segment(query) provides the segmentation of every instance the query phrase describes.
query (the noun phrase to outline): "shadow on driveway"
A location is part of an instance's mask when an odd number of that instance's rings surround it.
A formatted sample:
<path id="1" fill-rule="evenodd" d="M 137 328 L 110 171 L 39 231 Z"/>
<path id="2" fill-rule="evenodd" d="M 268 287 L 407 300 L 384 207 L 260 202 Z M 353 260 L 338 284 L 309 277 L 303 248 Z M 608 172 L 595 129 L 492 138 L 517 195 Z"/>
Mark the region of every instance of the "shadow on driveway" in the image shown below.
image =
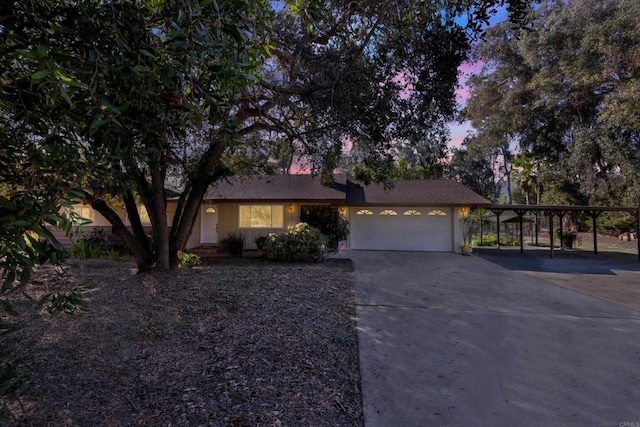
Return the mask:
<path id="1" fill-rule="evenodd" d="M 550 250 L 546 248 L 533 248 L 525 249 L 524 253 L 520 253 L 519 248 L 512 248 L 474 248 L 473 253 L 489 261 L 514 271 L 526 271 L 556 273 L 609 275 L 616 275 L 615 271 L 629 271 L 640 272 L 640 262 L 635 255 L 621 253 L 603 252 L 596 255 L 591 252 L 581 251 L 566 251 L 554 250 L 554 259 L 550 258 Z"/>

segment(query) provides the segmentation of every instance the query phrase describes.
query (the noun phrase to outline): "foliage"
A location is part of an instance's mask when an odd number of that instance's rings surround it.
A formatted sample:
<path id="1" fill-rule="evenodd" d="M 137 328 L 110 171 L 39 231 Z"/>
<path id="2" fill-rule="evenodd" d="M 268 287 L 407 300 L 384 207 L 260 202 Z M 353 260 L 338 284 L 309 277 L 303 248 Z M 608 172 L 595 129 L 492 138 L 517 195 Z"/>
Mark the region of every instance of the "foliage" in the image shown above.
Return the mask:
<path id="1" fill-rule="evenodd" d="M 180 263 L 181 267 L 190 268 L 192 268 L 197 266 L 201 264 L 201 258 L 197 255 L 196 254 L 184 253 Z"/>
<path id="2" fill-rule="evenodd" d="M 478 222 L 475 217 L 468 215 L 466 216 L 462 216 L 459 220 L 459 224 L 463 240 L 462 243 L 463 246 L 470 246 L 473 235 L 476 233 L 478 226 Z"/>
<path id="3" fill-rule="evenodd" d="M 268 236 L 265 248 L 265 254 L 268 258 L 292 262 L 318 262 L 323 261 L 328 249 L 327 243 L 327 238 L 317 229 L 305 223 L 301 222 L 294 226 L 290 227 L 281 235 L 272 235 Z"/>
<path id="4" fill-rule="evenodd" d="M 347 239 L 349 234 L 349 224 L 345 217 L 335 210 L 317 209 L 311 207 L 306 211 L 302 211 L 300 221 L 316 228 L 327 238 L 329 250 L 333 252 L 337 251 L 339 242 Z"/>
<path id="5" fill-rule="evenodd" d="M 562 239 L 563 247 L 567 249 L 573 249 L 575 243 L 577 242 L 578 238 L 577 233 L 568 231 L 563 231 L 562 235 L 560 236 L 558 231 L 557 236 L 557 237 Z"/>
<path id="6" fill-rule="evenodd" d="M 471 241 L 471 245 L 475 247 L 486 246 L 497 246 L 497 236 L 493 234 L 491 235 L 483 235 L 482 240 L 479 239 L 481 238 L 476 238 Z"/>
<path id="7" fill-rule="evenodd" d="M 600 216 L 597 219 L 597 229 L 598 233 L 609 235 L 617 236 L 622 233 L 629 232 L 636 229 L 636 219 L 627 213 L 621 212 L 602 212 Z M 591 217 L 586 217 L 584 224 L 589 231 L 593 231 L 593 222 Z"/>
<path id="8" fill-rule="evenodd" d="M 102 227 L 96 227 L 90 231 L 86 230 L 82 231 L 81 238 L 72 243 L 70 254 L 72 257 L 81 259 L 86 258 L 100 258 L 104 256 L 110 255 L 109 236 Z"/>
<path id="9" fill-rule="evenodd" d="M 220 251 L 228 253 L 233 257 L 241 257 L 243 252 L 245 239 L 244 235 L 240 233 L 230 233 L 220 241 L 219 245 Z"/>
<path id="10" fill-rule="evenodd" d="M 265 248 L 268 237 L 266 236 L 257 236 L 254 240 L 257 248 L 258 250 L 262 250 Z"/>
<path id="11" fill-rule="evenodd" d="M 52 296 L 51 301 L 46 310 L 51 314 L 63 313 L 68 315 L 75 314 L 79 311 L 88 311 L 87 302 L 87 289 L 80 287 L 72 287 L 69 291 L 56 293 Z"/>
<path id="12" fill-rule="evenodd" d="M 509 156 L 518 153 L 512 163 L 527 203 L 530 191 L 535 191 L 536 201 L 551 200 L 556 204 L 619 204 L 634 206 L 640 203 L 640 180 L 637 172 L 640 167 L 640 121 L 633 111 L 638 102 L 640 82 L 640 62 L 627 58 L 635 58 L 640 37 L 635 17 L 640 13 L 640 3 L 632 0 L 573 0 L 569 1 L 547 0 L 528 13 L 532 31 L 516 35 L 506 22 L 487 31 L 484 42 L 479 43 L 475 51 L 475 58 L 484 64 L 483 70 L 469 79 L 471 94 L 463 116 L 470 120 L 475 129 L 471 144 L 489 158 L 496 147 L 502 147 L 505 182 L 510 185 Z"/>
<path id="13" fill-rule="evenodd" d="M 461 148 L 454 148 L 451 153 L 451 160 L 445 170 L 445 176 L 451 179 L 458 181 L 477 193 L 492 201 L 497 199 L 499 192 L 499 184 L 496 180 L 496 176 L 491 164 L 485 156 L 475 156 L 463 147 Z"/>
<path id="14" fill-rule="evenodd" d="M 79 167 L 81 174 L 59 174 L 65 178 L 78 177 L 76 184 L 86 191 L 81 198 L 104 216 L 131 251 L 140 270 L 153 268 L 164 270 L 176 267 L 198 214 L 199 206 L 210 183 L 232 172 L 257 173 L 274 169 L 269 162 L 284 153 L 283 170 L 294 159 L 329 174 L 338 163 L 345 140 L 350 140 L 363 154 L 359 161 L 375 170 L 395 140 L 415 147 L 427 140 L 421 159 L 439 158 L 442 146 L 437 134 L 454 112 L 458 67 L 466 58 L 468 47 L 503 0 L 476 2 L 440 0 L 436 1 L 282 2 L 276 7 L 267 0 L 186 2 L 180 1 L 100 1 L 42 0 L 38 2 L 1 2 L 0 9 L 2 92 L 0 111 L 4 134 L 10 133 L 17 146 L 50 144 L 53 163 L 46 164 Z M 165 185 L 171 179 L 179 188 L 176 213 L 168 229 Z M 527 0 L 512 0 L 507 10 L 514 19 L 522 19 Z M 126 226 L 108 201 L 116 196 L 125 207 L 131 226 Z M 143 230 L 136 204 L 143 204 L 150 217 L 152 233 Z M 12 150 L 7 150 L 7 165 L 16 159 Z M 40 171 L 40 160 L 30 164 Z M 54 205 L 48 212 L 59 212 Z M 10 184 L 20 179 L 17 173 Z"/>

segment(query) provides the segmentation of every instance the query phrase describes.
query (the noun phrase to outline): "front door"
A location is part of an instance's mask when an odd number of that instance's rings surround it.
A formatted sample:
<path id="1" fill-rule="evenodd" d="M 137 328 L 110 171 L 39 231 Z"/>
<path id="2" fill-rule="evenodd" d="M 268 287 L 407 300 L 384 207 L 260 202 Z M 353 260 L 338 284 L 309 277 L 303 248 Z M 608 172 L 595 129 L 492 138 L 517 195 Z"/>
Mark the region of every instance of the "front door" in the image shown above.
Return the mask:
<path id="1" fill-rule="evenodd" d="M 213 244 L 218 243 L 218 205 L 201 205 L 201 244 Z"/>

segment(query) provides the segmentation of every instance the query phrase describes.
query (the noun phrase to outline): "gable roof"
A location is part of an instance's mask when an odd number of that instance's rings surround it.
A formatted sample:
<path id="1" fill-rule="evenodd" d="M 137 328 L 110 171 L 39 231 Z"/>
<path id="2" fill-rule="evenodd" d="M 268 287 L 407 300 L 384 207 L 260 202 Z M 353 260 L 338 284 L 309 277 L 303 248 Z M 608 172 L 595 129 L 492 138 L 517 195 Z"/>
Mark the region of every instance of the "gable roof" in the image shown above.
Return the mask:
<path id="1" fill-rule="evenodd" d="M 211 185 L 204 198 L 225 201 L 237 201 L 260 200 L 264 201 L 279 200 L 299 200 L 322 201 L 332 201 L 344 203 L 346 191 L 346 183 L 344 178 L 328 185 L 323 185 L 320 178 L 309 174 L 302 175 L 282 175 L 258 177 L 233 177 L 221 180 Z"/>
<path id="2" fill-rule="evenodd" d="M 401 180 L 392 182 L 391 187 L 387 188 L 382 184 L 362 185 L 349 181 L 348 185 L 346 203 L 350 205 L 360 205 L 364 204 L 375 205 L 409 205 L 436 206 L 491 205 L 490 201 L 458 182 L 449 180 L 439 179 L 435 180 Z"/>
<path id="3" fill-rule="evenodd" d="M 447 180 L 404 180 L 392 182 L 390 188 L 385 188 L 383 184 L 375 184 L 365 185 L 348 180 L 342 175 L 335 177 L 335 182 L 324 186 L 319 178 L 305 173 L 304 175 L 284 175 L 257 177 L 233 177 L 221 180 L 210 186 L 205 196 L 206 200 L 233 201 L 299 201 L 303 200 L 342 203 L 350 205 L 405 205 L 436 206 L 491 205 L 489 201 L 458 182 Z"/>

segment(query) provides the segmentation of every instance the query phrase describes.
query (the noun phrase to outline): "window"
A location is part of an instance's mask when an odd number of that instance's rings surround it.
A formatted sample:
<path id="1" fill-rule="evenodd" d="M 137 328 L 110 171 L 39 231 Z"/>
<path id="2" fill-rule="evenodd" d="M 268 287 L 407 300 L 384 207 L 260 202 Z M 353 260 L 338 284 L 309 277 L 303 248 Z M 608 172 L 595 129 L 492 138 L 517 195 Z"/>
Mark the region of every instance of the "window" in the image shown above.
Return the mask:
<path id="1" fill-rule="evenodd" d="M 83 219 L 92 221 L 93 219 L 93 210 L 90 205 L 80 204 L 73 204 L 71 210 L 72 212 L 79 216 Z"/>
<path id="2" fill-rule="evenodd" d="M 283 228 L 284 224 L 284 209 L 283 205 L 241 205 L 239 208 L 239 226 L 242 228 Z"/>
<path id="3" fill-rule="evenodd" d="M 373 215 L 373 212 L 371 210 L 365 209 L 361 209 L 356 212 L 356 215 Z"/>
<path id="4" fill-rule="evenodd" d="M 446 216 L 446 214 L 444 211 L 440 210 L 433 210 L 428 213 L 429 216 Z"/>
<path id="5" fill-rule="evenodd" d="M 412 209 L 408 210 L 406 210 L 403 214 L 403 215 L 412 216 L 418 216 L 422 215 L 420 211 Z"/>
<path id="6" fill-rule="evenodd" d="M 398 215 L 396 211 L 394 210 L 387 209 L 380 212 L 380 216 L 381 215 L 385 216 Z"/>

